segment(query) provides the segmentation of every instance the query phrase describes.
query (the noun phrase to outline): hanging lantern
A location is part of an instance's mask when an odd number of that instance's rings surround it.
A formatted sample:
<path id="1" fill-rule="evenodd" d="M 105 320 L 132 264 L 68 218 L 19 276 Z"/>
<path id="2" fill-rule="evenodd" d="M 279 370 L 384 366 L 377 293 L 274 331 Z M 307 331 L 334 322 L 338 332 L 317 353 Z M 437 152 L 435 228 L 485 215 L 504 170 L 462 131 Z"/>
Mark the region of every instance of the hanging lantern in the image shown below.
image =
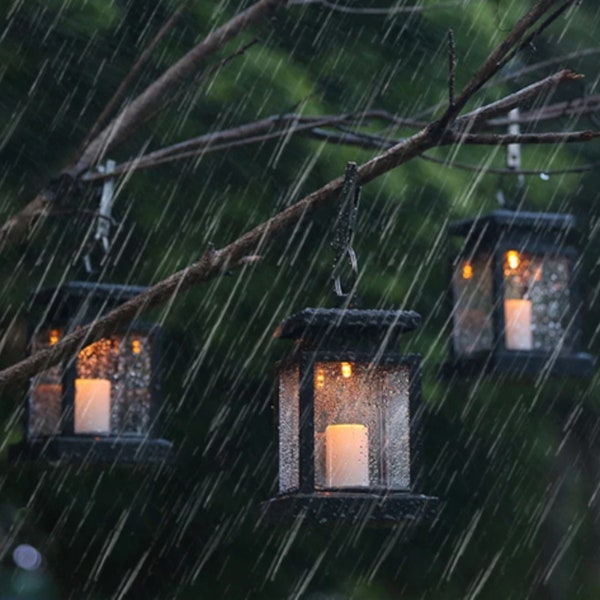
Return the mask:
<path id="1" fill-rule="evenodd" d="M 415 312 L 344 309 L 306 309 L 282 322 L 276 334 L 278 338 L 295 340 L 295 347 L 289 358 L 280 364 L 279 387 L 279 495 L 265 504 L 268 517 L 275 520 L 303 515 L 320 522 L 373 520 L 383 522 L 413 520 L 434 514 L 437 498 L 412 493 L 418 458 L 418 421 L 420 398 L 420 356 L 400 355 L 396 350 L 399 334 L 417 328 L 421 318 Z"/>
<path id="2" fill-rule="evenodd" d="M 579 351 L 581 307 L 576 284 L 577 253 L 573 244 L 575 221 L 571 215 L 498 210 L 484 216 L 454 223 L 450 227 L 450 235 L 463 237 L 462 247 L 452 266 L 452 332 L 450 372 L 475 375 L 490 371 L 522 375 L 551 374 L 581 376 L 589 375 L 593 366 L 593 357 Z"/>
<path id="3" fill-rule="evenodd" d="M 82 348 L 75 359 L 58 364 L 36 375 L 31 381 L 26 410 L 25 441 L 11 448 L 11 459 L 29 459 L 123 462 L 156 462 L 168 459 L 172 446 L 170 442 L 152 437 L 156 423 L 159 387 L 158 364 L 160 333 L 158 326 L 146 322 L 134 321 L 119 331 Z M 31 339 L 32 354 L 53 345 L 75 329 L 93 321 L 115 306 L 142 292 L 143 287 L 74 282 L 60 287 L 40 291 L 32 298 L 32 315 L 39 318 Z"/>

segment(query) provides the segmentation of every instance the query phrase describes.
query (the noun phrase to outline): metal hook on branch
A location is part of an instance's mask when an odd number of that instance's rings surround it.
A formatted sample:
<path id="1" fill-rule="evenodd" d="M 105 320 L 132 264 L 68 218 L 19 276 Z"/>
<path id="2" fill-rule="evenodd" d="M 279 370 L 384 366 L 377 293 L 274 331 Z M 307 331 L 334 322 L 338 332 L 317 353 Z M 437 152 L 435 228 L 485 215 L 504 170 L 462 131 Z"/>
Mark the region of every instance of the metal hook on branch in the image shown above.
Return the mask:
<path id="1" fill-rule="evenodd" d="M 337 298 L 347 304 L 351 304 L 355 289 L 358 276 L 358 263 L 356 254 L 352 246 L 356 224 L 360 194 L 360 187 L 358 183 L 358 176 L 357 163 L 349 162 L 346 168 L 344 184 L 338 202 L 338 211 L 334 227 L 334 233 L 332 245 L 336 253 L 332 274 L 332 279 L 334 283 L 334 292 Z M 346 280 L 342 282 L 343 276 L 342 272 L 347 262 L 350 268 L 350 273 L 346 275 Z"/>
<path id="2" fill-rule="evenodd" d="M 111 215 L 114 198 L 114 176 L 103 181 L 99 205 L 99 209 L 96 215 L 96 229 L 93 240 L 91 240 L 83 259 L 86 272 L 90 274 L 94 272 L 92 261 L 92 255 L 98 243 L 104 256 L 108 254 L 110 247 L 110 231 L 111 225 L 114 221 Z M 109 175 L 115 171 L 116 163 L 114 160 L 107 160 L 106 166 L 99 165 L 98 172 Z"/>
<path id="3" fill-rule="evenodd" d="M 499 186 L 496 194 L 499 204 L 509 208 L 519 205 L 522 199 L 524 191 L 525 178 L 521 168 L 521 143 L 512 143 L 507 145 L 507 150 L 506 165 L 509 170 L 517 174 L 517 182 L 515 195 L 513 201 L 507 202 L 501 186 Z M 521 132 L 519 120 L 520 114 L 519 108 L 514 108 L 508 112 L 508 134 L 518 136 Z"/>

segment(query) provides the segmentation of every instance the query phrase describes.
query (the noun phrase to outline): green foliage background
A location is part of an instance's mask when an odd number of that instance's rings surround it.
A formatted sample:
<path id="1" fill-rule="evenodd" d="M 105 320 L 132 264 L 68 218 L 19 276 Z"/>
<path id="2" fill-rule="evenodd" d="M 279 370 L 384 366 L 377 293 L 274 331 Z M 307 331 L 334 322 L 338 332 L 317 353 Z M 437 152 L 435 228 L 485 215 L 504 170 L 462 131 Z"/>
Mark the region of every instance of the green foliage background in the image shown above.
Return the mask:
<path id="1" fill-rule="evenodd" d="M 405 348 L 424 355 L 425 455 L 417 490 L 441 497 L 440 517 L 430 526 L 368 530 L 289 523 L 277 528 L 260 522 L 260 504 L 277 490 L 277 450 L 273 408 L 273 363 L 285 349 L 271 340 L 273 328 L 285 316 L 304 307 L 331 304 L 329 290 L 331 207 L 265 249 L 261 263 L 181 294 L 169 308 L 153 313 L 168 332 L 163 358 L 163 435 L 176 443 L 177 461 L 171 468 L 13 467 L 6 461 L 7 446 L 18 439 L 26 387 L 1 394 L 0 419 L 4 432 L 0 468 L 0 598 L 450 598 L 597 598 L 600 594 L 600 552 L 597 376 L 590 381 L 556 381 L 537 387 L 489 378 L 477 384 L 439 382 L 435 372 L 445 356 L 448 332 L 446 225 L 452 220 L 495 208 L 498 186 L 510 194 L 515 182 L 482 172 L 463 171 L 416 159 L 364 188 L 356 245 L 361 267 L 360 294 L 364 307 L 413 308 L 424 314 L 424 327 L 405 341 Z M 199 81 L 182 81 L 178 97 L 112 156 L 117 161 L 194 136 L 288 111 L 314 115 L 377 109 L 426 119 L 447 100 L 447 30 L 454 29 L 459 89 L 530 4 L 507 0 L 471 1 L 447 9 L 444 2 L 425 0 L 417 4 L 427 10 L 384 16 L 347 15 L 316 4 L 277 11 L 223 49 Z M 76 0 L 1 1 L 0 50 L 0 222 L 21 207 L 69 160 L 139 54 L 177 6 L 176 2 Z M 150 285 L 197 259 L 211 243 L 223 245 L 341 173 L 349 159 L 364 162 L 376 152 L 332 145 L 301 136 L 217 153 L 135 174 L 120 185 L 114 215 L 121 225 L 114 237 L 115 252 L 100 277 L 107 281 Z M 0 363 L 7 366 L 25 355 L 29 291 L 81 275 L 81 249 L 97 199 L 90 189 L 59 218 L 48 221 L 0 263 Z M 586 349 L 599 356 L 598 206 L 595 170 L 582 174 L 527 178 L 525 202 L 529 209 L 573 212 L 580 218 Z M 146 66 L 132 93 L 140 91 L 170 64 L 239 9 L 238 3 L 193 0 Z M 521 67 L 596 47 L 600 9 L 586 1 L 563 17 L 519 57 Z M 475 103 L 496 99 L 566 65 L 588 78 L 556 92 L 553 101 L 597 93 L 598 54 L 588 53 L 486 88 Z M 555 170 L 600 161 L 600 145 L 524 147 L 524 169 Z M 477 166 L 504 166 L 504 150 L 473 147 L 432 151 L 431 155 Z M 18 543 L 33 543 L 45 557 L 43 570 L 30 574 L 15 570 L 10 553 Z M 551 125 L 558 130 L 595 128 L 594 120 L 563 118 Z M 255 37 L 259 43 L 223 66 L 218 62 Z M 395 129 L 389 134 L 401 138 L 412 131 Z M 364 1 L 361 6 L 398 6 Z"/>

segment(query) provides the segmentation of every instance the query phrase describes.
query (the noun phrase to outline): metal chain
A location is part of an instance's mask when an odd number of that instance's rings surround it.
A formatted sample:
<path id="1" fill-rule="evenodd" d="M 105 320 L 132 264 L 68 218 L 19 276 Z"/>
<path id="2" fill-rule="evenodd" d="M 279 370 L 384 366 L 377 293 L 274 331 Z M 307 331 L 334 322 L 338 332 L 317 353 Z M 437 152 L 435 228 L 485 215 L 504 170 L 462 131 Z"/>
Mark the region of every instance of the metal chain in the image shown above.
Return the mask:
<path id="1" fill-rule="evenodd" d="M 112 207 L 114 199 L 114 178 L 109 178 L 104 181 L 101 194 L 98 213 L 96 215 L 96 231 L 94 237 L 89 243 L 85 254 L 83 260 L 86 272 L 90 274 L 94 272 L 92 257 L 98 244 L 104 257 L 108 254 L 110 247 L 110 228 L 114 221 L 111 215 Z M 114 172 L 116 164 L 115 160 L 107 160 L 106 166 L 100 165 L 98 168 L 99 172 L 109 174 Z"/>
<path id="2" fill-rule="evenodd" d="M 360 187 L 358 183 L 358 176 L 357 163 L 349 162 L 346 168 L 344 183 L 338 202 L 338 211 L 334 227 L 334 233 L 332 245 L 336 253 L 332 274 L 332 279 L 334 283 L 334 292 L 339 299 L 347 302 L 353 297 L 358 275 L 358 263 L 356 254 L 352 246 L 356 224 L 360 194 Z M 350 267 L 350 274 L 345 287 L 342 282 L 342 273 L 346 259 Z"/>
<path id="3" fill-rule="evenodd" d="M 519 204 L 523 196 L 525 180 L 523 173 L 521 173 L 521 145 L 518 143 L 512 143 L 507 145 L 507 151 L 506 164 L 508 169 L 517 172 L 517 184 L 515 198 L 511 201 L 507 201 L 501 186 L 499 186 L 496 194 L 499 204 L 504 207 L 510 208 Z M 508 135 L 520 135 L 520 130 L 519 117 L 520 113 L 519 108 L 515 108 L 509 111 L 508 118 L 509 122 L 508 129 Z"/>

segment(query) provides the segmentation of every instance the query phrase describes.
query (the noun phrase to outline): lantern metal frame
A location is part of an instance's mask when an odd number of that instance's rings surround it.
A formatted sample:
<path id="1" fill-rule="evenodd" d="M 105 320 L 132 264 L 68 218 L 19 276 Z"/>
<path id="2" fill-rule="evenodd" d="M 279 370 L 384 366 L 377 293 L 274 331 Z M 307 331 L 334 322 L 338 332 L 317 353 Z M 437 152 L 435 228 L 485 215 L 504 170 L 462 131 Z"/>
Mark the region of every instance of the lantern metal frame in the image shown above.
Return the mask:
<path id="1" fill-rule="evenodd" d="M 160 400 L 160 381 L 159 372 L 162 331 L 159 325 L 147 321 L 137 319 L 116 330 L 115 335 L 139 334 L 148 337 L 150 344 L 149 425 L 145 433 L 111 433 L 107 434 L 75 432 L 74 423 L 75 380 L 77 376 L 77 356 L 65 362 L 61 379 L 62 387 L 60 433 L 53 435 L 31 435 L 29 431 L 31 389 L 27 394 L 23 423 L 24 438 L 22 442 L 9 447 L 9 459 L 14 462 L 26 460 L 58 462 L 153 463 L 169 462 L 172 454 L 172 442 L 155 437 L 157 428 L 156 418 Z M 44 307 L 38 323 L 30 332 L 30 341 L 39 330 L 62 328 L 65 335 L 99 318 L 104 312 L 144 291 L 145 287 L 75 281 L 61 286 L 43 289 L 33 295 L 31 301 L 32 312 L 39 307 Z"/>
<path id="2" fill-rule="evenodd" d="M 403 355 L 393 349 L 401 333 L 415 329 L 420 323 L 420 315 L 411 311 L 397 311 L 342 309 L 305 309 L 284 321 L 275 333 L 275 337 L 295 340 L 296 346 L 287 358 L 279 364 L 279 371 L 296 364 L 299 369 L 298 392 L 298 488 L 281 493 L 264 504 L 266 519 L 273 521 L 302 517 L 321 523 L 332 521 L 357 522 L 365 520 L 381 523 L 393 523 L 431 518 L 436 514 L 438 498 L 414 493 L 410 490 L 416 481 L 420 455 L 421 389 L 421 359 L 417 354 Z M 315 364 L 323 362 L 345 362 L 383 366 L 407 366 L 409 379 L 408 390 L 409 447 L 409 487 L 401 489 L 377 486 L 329 488 L 317 488 L 315 484 Z"/>
<path id="3" fill-rule="evenodd" d="M 489 257 L 492 283 L 491 300 L 491 314 L 492 340 L 490 349 L 475 352 L 470 355 L 460 354 L 455 347 L 456 325 L 454 318 L 456 307 L 453 285 L 448 292 L 452 331 L 449 341 L 450 360 L 444 364 L 442 372 L 446 377 L 458 376 L 478 376 L 484 373 L 503 373 L 511 376 L 527 378 L 541 374 L 583 377 L 590 376 L 594 366 L 594 357 L 578 350 L 581 335 L 582 303 L 579 291 L 579 276 L 578 253 L 573 240 L 576 224 L 575 218 L 571 214 L 516 211 L 502 209 L 481 216 L 452 223 L 449 227 L 449 235 L 464 238 L 463 248 L 451 261 L 449 272 L 451 282 L 459 264 L 481 255 Z M 569 260 L 571 265 L 568 282 L 570 315 L 568 328 L 572 350 L 561 352 L 532 349 L 507 349 L 504 307 L 504 257 L 508 251 L 516 249 L 519 253 L 548 257 L 563 257 Z"/>

